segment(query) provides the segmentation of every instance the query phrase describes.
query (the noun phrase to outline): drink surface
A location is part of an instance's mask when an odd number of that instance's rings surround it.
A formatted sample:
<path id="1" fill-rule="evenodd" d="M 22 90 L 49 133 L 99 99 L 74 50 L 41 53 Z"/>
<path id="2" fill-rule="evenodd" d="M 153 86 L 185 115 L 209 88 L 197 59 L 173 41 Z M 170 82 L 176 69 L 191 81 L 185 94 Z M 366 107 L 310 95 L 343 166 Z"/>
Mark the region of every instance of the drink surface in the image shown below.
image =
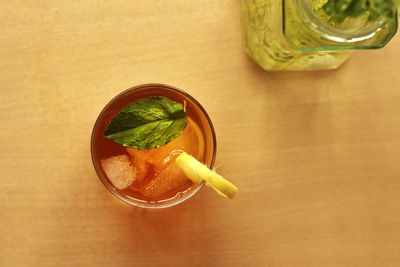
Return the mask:
<path id="1" fill-rule="evenodd" d="M 99 119 L 97 128 L 94 132 L 94 137 L 95 149 L 92 150 L 93 158 L 98 166 L 97 170 L 114 192 L 115 191 L 124 198 L 146 202 L 156 202 L 179 198 L 194 187 L 199 185 L 193 184 L 185 175 L 175 163 L 175 158 L 179 155 L 181 151 L 185 151 L 206 164 L 210 164 L 210 153 L 209 144 L 206 145 L 207 132 L 204 128 L 204 119 L 194 106 L 191 101 L 183 95 L 157 88 L 152 88 L 139 91 L 134 94 L 114 100 Z M 164 96 L 179 103 L 186 104 L 187 125 L 181 135 L 167 144 L 158 148 L 142 150 L 124 147 L 109 139 L 105 138 L 103 134 L 107 126 L 114 116 L 122 109 L 129 104 L 139 99 L 150 97 L 151 96 Z"/>

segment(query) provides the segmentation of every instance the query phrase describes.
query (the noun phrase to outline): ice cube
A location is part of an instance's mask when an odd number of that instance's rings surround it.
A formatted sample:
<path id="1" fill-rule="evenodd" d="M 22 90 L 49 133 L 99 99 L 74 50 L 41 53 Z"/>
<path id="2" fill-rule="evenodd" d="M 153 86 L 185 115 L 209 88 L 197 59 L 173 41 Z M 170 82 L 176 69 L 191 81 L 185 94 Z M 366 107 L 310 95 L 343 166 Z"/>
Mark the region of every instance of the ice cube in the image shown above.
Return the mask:
<path id="1" fill-rule="evenodd" d="M 179 137 L 168 144 L 158 148 L 142 150 L 138 150 L 133 148 L 125 148 L 133 164 L 137 170 L 137 179 L 141 180 L 146 177 L 151 168 L 151 173 L 159 174 L 168 164 L 174 160 L 176 156 L 171 152 L 182 147 L 179 143 Z"/>
<path id="2" fill-rule="evenodd" d="M 150 163 L 148 162 L 149 154 L 149 150 L 139 150 L 131 148 L 126 148 L 126 150 L 129 156 L 132 163 L 136 170 L 136 179 L 139 181 L 146 177 L 146 175 L 150 167 Z"/>
<path id="3" fill-rule="evenodd" d="M 192 183 L 190 181 L 183 172 L 177 165 L 176 163 L 171 163 L 168 167 L 164 169 L 161 173 L 150 181 L 142 190 L 142 194 L 150 198 L 156 198 L 161 196 L 170 191 L 181 187 L 187 184 Z"/>
<path id="4" fill-rule="evenodd" d="M 108 178 L 115 187 L 120 190 L 125 188 L 132 184 L 136 179 L 137 175 L 136 168 L 132 164 L 128 156 L 124 155 L 116 156 L 101 160 L 101 165 Z"/>

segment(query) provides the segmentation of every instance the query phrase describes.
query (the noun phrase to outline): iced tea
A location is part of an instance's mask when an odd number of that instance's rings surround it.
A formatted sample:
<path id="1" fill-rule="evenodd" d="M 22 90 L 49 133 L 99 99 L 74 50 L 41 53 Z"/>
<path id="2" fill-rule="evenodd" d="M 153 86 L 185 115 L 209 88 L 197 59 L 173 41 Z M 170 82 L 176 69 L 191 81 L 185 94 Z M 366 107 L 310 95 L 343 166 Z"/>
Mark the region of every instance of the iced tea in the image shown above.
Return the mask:
<path id="1" fill-rule="evenodd" d="M 192 183 L 175 163 L 175 159 L 181 151 L 185 151 L 212 168 L 214 163 L 216 147 L 215 135 L 212 124 L 206 112 L 196 100 L 186 93 L 170 86 L 155 84 L 150 84 L 132 88 L 115 97 L 103 110 L 97 120 L 93 131 L 91 147 L 92 151 L 92 157 L 96 171 L 103 182 L 112 193 L 121 199 L 131 204 L 143 207 L 163 207 L 177 204 L 191 196 L 199 189 L 201 185 Z M 105 137 L 104 133 L 111 120 L 125 107 L 135 101 L 153 96 L 163 96 L 185 106 L 187 118 L 187 124 L 182 133 L 177 138 L 158 148 L 140 150 L 123 146 Z"/>

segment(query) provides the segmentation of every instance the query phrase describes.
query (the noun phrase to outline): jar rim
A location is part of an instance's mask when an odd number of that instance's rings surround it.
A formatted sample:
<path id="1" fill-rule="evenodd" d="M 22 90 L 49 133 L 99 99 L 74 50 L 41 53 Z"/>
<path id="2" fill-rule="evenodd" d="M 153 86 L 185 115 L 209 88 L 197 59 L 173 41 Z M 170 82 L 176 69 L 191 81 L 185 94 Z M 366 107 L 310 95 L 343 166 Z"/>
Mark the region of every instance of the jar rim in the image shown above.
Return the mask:
<path id="1" fill-rule="evenodd" d="M 310 29 L 318 33 L 318 34 L 331 41 L 343 43 L 352 43 L 361 42 L 369 39 L 373 37 L 381 30 L 383 25 L 387 22 L 387 18 L 381 18 L 361 28 L 348 30 L 340 29 L 329 24 L 320 19 L 318 15 L 314 10 L 311 5 L 309 0 L 295 0 L 300 16 L 310 27 Z"/>

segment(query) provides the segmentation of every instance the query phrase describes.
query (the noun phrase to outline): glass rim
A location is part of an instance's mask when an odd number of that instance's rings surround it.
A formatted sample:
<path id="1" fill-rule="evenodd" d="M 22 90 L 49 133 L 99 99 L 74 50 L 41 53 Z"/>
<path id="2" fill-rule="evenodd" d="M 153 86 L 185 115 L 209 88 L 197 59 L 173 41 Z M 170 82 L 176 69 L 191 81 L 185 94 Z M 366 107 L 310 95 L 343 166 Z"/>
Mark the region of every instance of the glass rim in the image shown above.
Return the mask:
<path id="1" fill-rule="evenodd" d="M 383 25 L 387 22 L 387 18 L 382 18 L 374 22 L 367 26 L 360 29 L 354 30 L 341 30 L 333 26 L 323 22 L 316 13 L 308 0 L 295 0 L 298 10 L 304 11 L 299 13 L 302 19 L 308 22 L 312 30 L 323 36 L 327 39 L 334 42 L 348 43 L 352 43 L 361 42 L 369 39 L 375 36 L 381 29 Z"/>
<path id="2" fill-rule="evenodd" d="M 210 128 L 211 132 L 213 145 L 212 146 L 211 160 L 209 168 L 213 168 L 215 163 L 217 148 L 216 135 L 214 127 L 210 117 L 204 108 L 195 98 L 185 91 L 176 87 L 170 85 L 159 83 L 147 83 L 134 86 L 121 92 L 114 97 L 103 107 L 96 120 L 93 127 L 91 137 L 90 146 L 92 162 L 97 175 L 105 187 L 115 196 L 119 199 L 128 204 L 142 208 L 159 209 L 170 207 L 177 205 L 187 200 L 196 194 L 201 189 L 204 184 L 203 182 L 198 184 L 194 187 L 190 187 L 191 192 L 175 200 L 175 197 L 170 198 L 152 203 L 140 199 L 132 198 L 132 200 L 115 191 L 107 181 L 99 169 L 99 165 L 95 159 L 93 149 L 94 151 L 95 135 L 96 131 L 99 126 L 102 117 L 107 111 L 110 106 L 126 94 L 142 89 L 155 87 L 172 91 L 183 95 L 192 101 L 199 109 L 201 113 L 205 118 L 207 123 Z"/>

